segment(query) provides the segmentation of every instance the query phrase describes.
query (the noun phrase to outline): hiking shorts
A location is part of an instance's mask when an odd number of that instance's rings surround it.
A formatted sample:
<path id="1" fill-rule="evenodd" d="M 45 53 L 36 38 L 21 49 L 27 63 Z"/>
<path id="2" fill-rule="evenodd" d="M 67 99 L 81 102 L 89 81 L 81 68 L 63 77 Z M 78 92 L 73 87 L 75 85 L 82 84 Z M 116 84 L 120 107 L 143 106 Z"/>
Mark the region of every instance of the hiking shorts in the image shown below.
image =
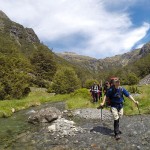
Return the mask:
<path id="1" fill-rule="evenodd" d="M 118 110 L 117 108 L 113 107 L 111 107 L 111 110 L 114 120 L 119 120 L 117 119 L 122 118 L 123 114 L 123 108 L 122 108 Z"/>

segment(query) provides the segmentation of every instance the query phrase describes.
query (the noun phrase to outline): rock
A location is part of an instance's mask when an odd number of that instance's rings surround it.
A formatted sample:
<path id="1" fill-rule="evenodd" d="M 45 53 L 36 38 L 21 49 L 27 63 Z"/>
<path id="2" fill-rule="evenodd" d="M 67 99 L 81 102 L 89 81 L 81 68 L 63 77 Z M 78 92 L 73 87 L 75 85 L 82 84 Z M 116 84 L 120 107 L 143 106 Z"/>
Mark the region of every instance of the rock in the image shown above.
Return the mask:
<path id="1" fill-rule="evenodd" d="M 35 110 L 31 110 L 26 113 L 27 114 L 37 113 L 36 112 Z"/>
<path id="2" fill-rule="evenodd" d="M 139 85 L 145 85 L 150 84 L 150 74 L 144 77 L 144 78 L 140 80 Z"/>
<path id="3" fill-rule="evenodd" d="M 50 132 L 55 132 L 56 130 L 56 125 L 54 124 L 50 126 L 48 126 L 49 133 Z"/>
<path id="4" fill-rule="evenodd" d="M 30 42 L 35 43 L 39 43 L 40 41 L 32 28 L 26 28 L 26 32 L 28 36 L 27 35 L 27 40 Z"/>
<path id="5" fill-rule="evenodd" d="M 51 122 L 57 119 L 62 116 L 62 114 L 59 110 L 54 107 L 48 107 L 50 108 L 41 109 L 40 111 L 36 111 L 35 113 L 30 115 L 28 119 L 28 122 L 34 124 L 45 122 Z"/>
<path id="6" fill-rule="evenodd" d="M 76 124 L 72 121 L 70 121 L 64 118 L 60 118 L 56 120 L 55 120 L 51 126 L 48 126 L 48 130 L 51 132 L 55 132 L 62 137 L 69 136 L 73 136 L 78 132 L 80 132 L 84 130 L 80 127 L 77 127 L 73 125 Z"/>
<path id="7" fill-rule="evenodd" d="M 15 111 L 15 108 L 11 108 L 11 110 L 14 114 Z"/>
<path id="8" fill-rule="evenodd" d="M 7 15 L 2 11 L 0 9 L 0 18 L 7 19 L 9 19 Z"/>

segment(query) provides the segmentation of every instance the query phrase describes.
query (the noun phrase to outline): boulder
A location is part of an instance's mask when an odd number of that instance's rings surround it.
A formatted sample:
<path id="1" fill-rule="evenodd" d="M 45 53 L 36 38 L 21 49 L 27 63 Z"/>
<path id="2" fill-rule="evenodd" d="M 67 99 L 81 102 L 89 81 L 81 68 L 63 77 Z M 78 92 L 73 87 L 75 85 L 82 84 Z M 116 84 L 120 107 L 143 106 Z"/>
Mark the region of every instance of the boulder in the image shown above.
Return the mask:
<path id="1" fill-rule="evenodd" d="M 140 80 L 139 85 L 145 85 L 150 84 L 150 74 L 144 77 L 144 78 Z"/>
<path id="2" fill-rule="evenodd" d="M 45 108 L 35 112 L 35 113 L 29 116 L 28 121 L 28 122 L 33 124 L 42 123 L 46 123 L 51 122 L 59 118 L 61 118 L 62 114 L 57 108 L 53 107 L 48 107 L 50 108 Z"/>

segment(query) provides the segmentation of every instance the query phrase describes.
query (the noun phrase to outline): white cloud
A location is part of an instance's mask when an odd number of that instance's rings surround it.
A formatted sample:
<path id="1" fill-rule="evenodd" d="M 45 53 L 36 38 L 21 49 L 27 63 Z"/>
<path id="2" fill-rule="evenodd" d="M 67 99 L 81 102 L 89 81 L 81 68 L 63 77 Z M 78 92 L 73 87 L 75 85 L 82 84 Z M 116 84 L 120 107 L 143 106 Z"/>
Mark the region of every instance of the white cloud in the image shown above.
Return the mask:
<path id="1" fill-rule="evenodd" d="M 138 45 L 134 48 L 137 49 L 142 48 L 145 43 L 143 43 Z"/>
<path id="2" fill-rule="evenodd" d="M 46 41 L 51 43 L 62 39 L 78 33 L 82 34 L 86 37 L 88 37 L 88 39 L 82 42 L 85 45 L 81 48 L 77 45 L 78 46 L 73 45 L 71 48 L 72 50 L 77 52 L 77 53 L 99 58 L 102 57 L 110 56 L 122 53 L 129 51 L 134 44 L 145 36 L 149 28 L 149 24 L 145 23 L 140 27 L 134 29 L 129 14 L 125 10 L 117 12 L 118 11 L 108 11 L 105 6 L 112 5 L 109 0 L 58 0 L 57 1 L 51 0 L 15 0 L 0 0 L 0 9 L 4 11 L 12 20 L 24 25 L 24 26 L 33 28 L 39 37 L 41 41 Z M 117 7 L 127 3 L 126 0 L 123 0 L 121 4 L 119 0 L 113 0 L 113 2 Z M 128 5 L 132 5 L 138 0 L 128 0 Z M 70 49 L 69 42 L 68 44 Z"/>

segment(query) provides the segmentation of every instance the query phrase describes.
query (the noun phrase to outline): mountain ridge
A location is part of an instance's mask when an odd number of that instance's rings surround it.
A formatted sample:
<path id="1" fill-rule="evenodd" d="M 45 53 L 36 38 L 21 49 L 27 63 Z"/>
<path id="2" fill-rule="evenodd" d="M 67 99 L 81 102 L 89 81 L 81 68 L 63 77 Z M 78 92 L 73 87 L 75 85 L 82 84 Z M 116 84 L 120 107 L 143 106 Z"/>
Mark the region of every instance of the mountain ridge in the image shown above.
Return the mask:
<path id="1" fill-rule="evenodd" d="M 74 63 L 88 69 L 96 72 L 96 71 L 106 69 L 106 70 L 111 68 L 114 67 L 123 67 L 135 61 L 136 60 L 141 58 L 146 53 L 150 53 L 147 51 L 143 50 L 143 48 L 139 49 L 136 49 L 130 52 L 124 53 L 125 54 L 116 55 L 111 57 L 107 57 L 103 59 L 98 59 L 87 56 L 81 55 L 79 55 L 75 53 L 69 52 L 57 53 L 55 54 L 63 58 L 72 63 Z"/>

